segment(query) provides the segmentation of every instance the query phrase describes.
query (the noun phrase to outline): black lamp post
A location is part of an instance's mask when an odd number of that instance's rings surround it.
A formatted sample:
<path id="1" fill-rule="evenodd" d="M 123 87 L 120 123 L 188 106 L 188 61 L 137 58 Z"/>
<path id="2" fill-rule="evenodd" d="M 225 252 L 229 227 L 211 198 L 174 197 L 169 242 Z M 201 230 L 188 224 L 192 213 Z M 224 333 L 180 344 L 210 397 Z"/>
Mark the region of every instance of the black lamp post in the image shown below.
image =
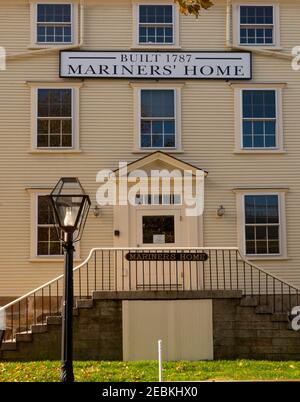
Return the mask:
<path id="1" fill-rule="evenodd" d="M 62 314 L 62 337 L 61 372 L 61 382 L 74 382 L 73 365 L 73 256 L 74 248 L 73 243 L 80 240 L 91 203 L 89 197 L 84 191 L 78 179 L 66 177 L 68 178 L 61 178 L 56 185 L 49 196 L 50 202 L 52 206 L 54 214 L 54 218 L 59 237 L 63 242 L 65 259 L 64 278 L 64 288 Z M 61 236 L 62 231 L 64 235 L 62 240 Z"/>

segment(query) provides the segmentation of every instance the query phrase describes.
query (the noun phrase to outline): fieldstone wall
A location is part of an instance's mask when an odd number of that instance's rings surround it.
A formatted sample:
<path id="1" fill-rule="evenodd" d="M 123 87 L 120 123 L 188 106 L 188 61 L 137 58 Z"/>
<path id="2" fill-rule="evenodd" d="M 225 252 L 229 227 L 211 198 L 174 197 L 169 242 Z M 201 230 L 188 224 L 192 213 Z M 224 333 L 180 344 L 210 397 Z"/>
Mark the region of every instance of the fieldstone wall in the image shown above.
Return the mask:
<path id="1" fill-rule="evenodd" d="M 287 314 L 272 314 L 263 309 L 253 306 L 241 305 L 241 300 L 237 299 L 213 299 L 214 359 L 234 359 L 238 358 L 253 359 L 280 360 L 300 360 L 300 331 L 296 332 L 290 329 Z"/>
<path id="2" fill-rule="evenodd" d="M 123 356 L 122 345 L 122 302 L 118 300 L 80 300 L 78 303 L 78 308 L 74 310 L 74 359 L 81 360 L 122 360 Z M 2 345 L 6 348 L 0 352 L 1 359 L 26 361 L 33 360 L 60 360 L 61 348 L 61 317 L 53 316 L 47 318 L 47 324 L 33 325 L 31 334 L 17 334 L 16 345 L 11 345 L 13 350 L 9 350 L 10 345 Z"/>
<path id="3" fill-rule="evenodd" d="M 209 291 L 186 292 L 164 291 L 159 292 L 145 291 L 138 292 L 94 292 L 93 299 L 77 300 L 77 305 L 74 311 L 74 359 L 83 360 L 123 360 L 122 323 L 122 300 L 165 300 L 188 299 L 213 299 L 213 331 L 214 359 L 237 359 L 235 358 L 278 360 L 300 360 L 300 331 L 296 332 L 291 329 L 289 325 L 287 314 L 271 314 L 273 310 L 270 305 L 259 305 L 255 298 L 247 299 L 238 291 Z M 46 324 L 32 325 L 32 333 L 17 333 L 16 342 L 3 342 L 0 354 L 0 360 L 60 360 L 61 346 L 61 316 L 49 316 Z"/>

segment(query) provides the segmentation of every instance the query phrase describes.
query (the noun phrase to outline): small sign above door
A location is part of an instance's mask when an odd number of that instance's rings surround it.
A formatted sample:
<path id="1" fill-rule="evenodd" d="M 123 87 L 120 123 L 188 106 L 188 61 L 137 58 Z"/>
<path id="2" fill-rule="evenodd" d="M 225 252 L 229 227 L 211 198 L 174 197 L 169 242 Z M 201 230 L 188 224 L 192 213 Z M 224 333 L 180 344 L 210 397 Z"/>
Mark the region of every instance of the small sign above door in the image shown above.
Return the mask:
<path id="1" fill-rule="evenodd" d="M 129 261 L 171 261 L 194 262 L 205 261 L 208 259 L 208 255 L 206 253 L 192 252 L 128 252 L 125 257 Z"/>
<path id="2" fill-rule="evenodd" d="M 151 79 L 209 79 L 232 80 L 236 79 L 245 80 L 252 78 L 252 61 L 250 52 L 196 52 L 198 51 L 184 52 L 146 51 L 143 52 L 125 51 L 60 51 L 60 77 L 71 78 L 117 78 L 130 79 L 134 78 Z"/>

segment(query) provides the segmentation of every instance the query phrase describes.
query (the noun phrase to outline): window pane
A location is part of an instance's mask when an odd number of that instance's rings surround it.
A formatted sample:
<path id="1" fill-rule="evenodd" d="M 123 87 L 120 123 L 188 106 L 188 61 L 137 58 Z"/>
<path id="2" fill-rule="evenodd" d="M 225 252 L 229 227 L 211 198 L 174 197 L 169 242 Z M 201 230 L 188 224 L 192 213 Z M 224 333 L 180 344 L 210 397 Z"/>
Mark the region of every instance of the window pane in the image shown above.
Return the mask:
<path id="1" fill-rule="evenodd" d="M 140 19 L 140 23 L 172 23 L 172 21 L 173 9 L 171 5 L 158 5 L 156 6 L 152 5 L 146 6 L 148 5 L 140 5 L 139 8 Z"/>
<path id="2" fill-rule="evenodd" d="M 49 227 L 38 227 L 38 240 L 39 242 L 44 241 L 46 241 L 46 243 L 49 239 Z"/>
<path id="3" fill-rule="evenodd" d="M 48 128 L 49 130 L 48 126 L 49 120 L 44 120 L 38 119 L 38 134 L 48 134 Z"/>
<path id="4" fill-rule="evenodd" d="M 256 244 L 256 253 L 259 254 L 267 254 L 268 252 L 267 241 L 257 241 Z"/>
<path id="5" fill-rule="evenodd" d="M 246 226 L 246 240 L 255 240 L 255 228 L 252 226 Z"/>
<path id="6" fill-rule="evenodd" d="M 161 135 L 153 135 L 152 138 L 152 147 L 163 147 L 163 136 Z"/>
<path id="7" fill-rule="evenodd" d="M 255 254 L 255 242 L 253 241 L 246 241 L 246 254 Z"/>
<path id="8" fill-rule="evenodd" d="M 48 147 L 49 145 L 49 139 L 48 135 L 38 135 L 37 138 L 37 147 Z"/>
<path id="9" fill-rule="evenodd" d="M 241 24 L 273 24 L 273 6 L 241 6 L 240 9 L 240 20 Z"/>
<path id="10" fill-rule="evenodd" d="M 173 147 L 174 149 L 175 145 L 175 136 L 173 135 L 165 135 L 164 138 L 164 147 Z"/>
<path id="11" fill-rule="evenodd" d="M 58 4 L 54 5 L 48 4 L 38 4 L 37 7 L 37 21 L 40 22 L 46 22 L 50 23 L 61 22 L 65 22 L 70 23 L 71 21 L 71 5 L 62 5 Z"/>
<path id="12" fill-rule="evenodd" d="M 269 226 L 268 229 L 268 239 L 271 240 L 278 240 L 279 238 L 279 227 L 277 226 Z"/>
<path id="13" fill-rule="evenodd" d="M 142 220 L 143 230 L 143 244 L 154 244 L 157 240 L 157 236 L 161 236 L 160 239 L 162 243 L 175 243 L 174 216 L 143 216 Z"/>
<path id="14" fill-rule="evenodd" d="M 141 138 L 141 147 L 151 147 L 151 136 L 149 135 L 142 135 Z"/>
<path id="15" fill-rule="evenodd" d="M 72 89 L 38 89 L 38 117 L 54 117 L 56 116 L 71 117 L 72 101 Z"/>
<path id="16" fill-rule="evenodd" d="M 266 240 L 267 238 L 267 227 L 265 226 L 257 226 L 256 229 L 256 240 Z"/>
<path id="17" fill-rule="evenodd" d="M 38 224 L 50 224 L 53 222 L 52 217 L 52 211 L 48 201 L 48 197 L 46 196 L 38 196 Z"/>
<path id="18" fill-rule="evenodd" d="M 279 241 L 270 241 L 269 244 L 269 254 L 279 254 L 280 252 Z"/>
<path id="19" fill-rule="evenodd" d="M 155 134 L 162 134 L 163 132 L 163 121 L 153 121 L 152 124 L 152 133 Z"/>
<path id="20" fill-rule="evenodd" d="M 141 90 L 141 113 L 142 117 L 174 117 L 174 90 Z"/>
<path id="21" fill-rule="evenodd" d="M 60 243 L 58 242 L 50 242 L 50 255 L 58 255 L 62 254 L 61 247 Z"/>
<path id="22" fill-rule="evenodd" d="M 38 242 L 38 246 L 37 253 L 39 255 L 49 255 L 48 250 L 48 242 Z"/>
<path id="23" fill-rule="evenodd" d="M 253 223 L 255 223 L 255 196 L 245 196 L 245 220 L 246 224 Z"/>

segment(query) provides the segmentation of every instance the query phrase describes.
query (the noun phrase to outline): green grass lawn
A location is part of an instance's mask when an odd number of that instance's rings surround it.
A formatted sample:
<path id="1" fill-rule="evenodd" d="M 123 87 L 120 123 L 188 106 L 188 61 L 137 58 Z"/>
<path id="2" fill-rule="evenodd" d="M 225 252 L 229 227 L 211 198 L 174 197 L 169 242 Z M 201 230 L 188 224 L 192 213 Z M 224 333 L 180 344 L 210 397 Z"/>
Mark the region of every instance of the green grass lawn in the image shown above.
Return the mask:
<path id="1" fill-rule="evenodd" d="M 207 362 L 203 361 L 197 362 L 164 362 L 164 381 L 231 380 L 300 380 L 300 361 L 278 362 L 262 361 L 240 360 L 234 361 L 211 361 Z M 153 361 L 142 362 L 110 362 L 94 361 L 82 362 L 76 361 L 74 364 L 74 372 L 76 381 L 99 382 L 122 381 L 131 381 L 135 382 L 146 381 L 158 381 L 158 373 L 157 362 Z M 43 362 L 0 362 L 0 382 L 50 382 L 59 381 L 59 362 L 41 361 Z"/>

